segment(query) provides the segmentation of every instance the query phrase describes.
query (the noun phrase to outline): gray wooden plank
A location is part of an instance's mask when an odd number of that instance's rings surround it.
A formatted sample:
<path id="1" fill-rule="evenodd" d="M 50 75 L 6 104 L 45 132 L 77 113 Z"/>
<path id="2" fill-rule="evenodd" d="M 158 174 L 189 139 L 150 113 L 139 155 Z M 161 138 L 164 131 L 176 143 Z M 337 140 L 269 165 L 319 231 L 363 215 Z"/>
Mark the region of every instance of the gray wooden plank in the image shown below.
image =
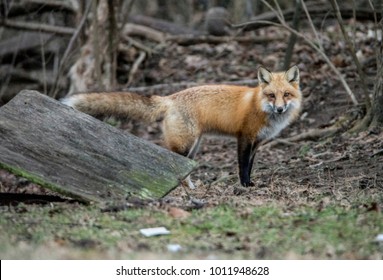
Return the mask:
<path id="1" fill-rule="evenodd" d="M 196 166 L 195 162 L 104 123 L 90 116 L 63 105 L 57 101 L 35 91 L 22 91 L 17 96 L 4 106 L 0 108 L 0 167 L 27 178 L 31 181 L 59 192 L 82 200 L 99 202 L 120 201 L 133 196 L 141 198 L 156 199 L 162 197 L 176 187 L 192 170 Z"/>

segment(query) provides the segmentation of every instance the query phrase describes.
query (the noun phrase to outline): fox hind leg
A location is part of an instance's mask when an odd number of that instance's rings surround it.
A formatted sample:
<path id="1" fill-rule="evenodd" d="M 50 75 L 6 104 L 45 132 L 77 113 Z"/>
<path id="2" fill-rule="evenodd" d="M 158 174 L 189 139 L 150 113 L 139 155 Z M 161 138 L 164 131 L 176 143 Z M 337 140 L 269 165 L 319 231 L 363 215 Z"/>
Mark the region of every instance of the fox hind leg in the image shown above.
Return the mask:
<path id="1" fill-rule="evenodd" d="M 201 136 L 199 136 L 194 142 L 191 148 L 188 153 L 187 157 L 191 159 L 194 159 L 195 156 L 198 151 L 200 144 L 201 140 Z M 194 189 L 196 188 L 192 181 L 191 182 L 190 173 L 184 180 L 187 184 L 190 189 Z"/>
<path id="2" fill-rule="evenodd" d="M 197 140 L 196 138 L 193 144 L 188 153 L 187 157 L 191 159 L 194 159 L 196 154 L 198 151 L 201 141 L 201 136 L 198 136 Z"/>
<path id="3" fill-rule="evenodd" d="M 163 129 L 164 131 L 164 136 L 167 147 L 174 152 L 189 158 L 194 159 L 199 147 L 201 140 L 201 136 L 199 132 L 195 128 L 193 125 L 180 121 L 183 118 L 169 118 L 164 120 L 164 125 Z M 194 189 L 195 187 L 190 178 L 189 174 L 184 180 L 190 189 Z"/>

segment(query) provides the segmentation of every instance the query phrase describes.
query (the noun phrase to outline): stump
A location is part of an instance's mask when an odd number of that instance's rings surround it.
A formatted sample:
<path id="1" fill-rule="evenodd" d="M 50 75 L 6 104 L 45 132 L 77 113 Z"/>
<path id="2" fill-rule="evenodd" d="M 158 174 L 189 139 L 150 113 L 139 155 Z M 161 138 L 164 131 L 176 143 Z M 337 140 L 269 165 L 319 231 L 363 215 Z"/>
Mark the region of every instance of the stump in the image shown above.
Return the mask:
<path id="1" fill-rule="evenodd" d="M 186 158 L 113 127 L 90 116 L 66 106 L 53 99 L 34 91 L 28 91 L 24 90 L 7 104 L 0 108 L 0 167 L 40 185 L 69 196 L 85 201 L 105 202 L 116 201 L 123 201 L 132 197 L 137 197 L 143 199 L 157 199 L 164 196 L 178 185 L 195 167 L 196 163 Z"/>

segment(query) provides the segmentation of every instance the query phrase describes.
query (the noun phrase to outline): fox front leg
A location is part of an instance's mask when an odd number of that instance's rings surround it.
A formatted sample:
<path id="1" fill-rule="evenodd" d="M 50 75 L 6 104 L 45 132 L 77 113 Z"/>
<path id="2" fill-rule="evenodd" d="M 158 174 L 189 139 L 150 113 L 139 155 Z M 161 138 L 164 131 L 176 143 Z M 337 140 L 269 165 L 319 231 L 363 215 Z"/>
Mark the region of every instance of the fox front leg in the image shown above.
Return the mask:
<path id="1" fill-rule="evenodd" d="M 248 173 L 249 179 L 251 178 L 251 174 L 253 166 L 254 160 L 256 153 L 257 149 L 259 146 L 261 141 L 256 140 L 256 141 L 253 142 L 251 148 L 251 152 L 249 164 L 249 168 Z M 250 181 L 250 186 L 254 186 L 255 185 L 254 183 Z"/>
<path id="2" fill-rule="evenodd" d="M 254 186 L 254 184 L 250 179 L 250 175 L 254 158 L 252 153 L 253 151 L 253 143 L 247 139 L 243 138 L 239 137 L 241 138 L 238 138 L 238 156 L 239 172 L 240 182 L 242 186 L 246 187 L 250 186 Z"/>

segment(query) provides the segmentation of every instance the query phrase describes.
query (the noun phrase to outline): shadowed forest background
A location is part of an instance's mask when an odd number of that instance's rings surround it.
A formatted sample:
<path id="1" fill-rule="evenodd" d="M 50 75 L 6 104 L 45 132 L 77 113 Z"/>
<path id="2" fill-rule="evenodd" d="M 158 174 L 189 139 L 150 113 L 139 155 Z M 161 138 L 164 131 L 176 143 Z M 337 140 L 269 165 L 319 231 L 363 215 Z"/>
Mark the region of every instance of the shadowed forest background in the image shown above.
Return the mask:
<path id="1" fill-rule="evenodd" d="M 99 210 L 95 207 L 86 206 L 48 190 L 4 170 L 0 170 L 1 231 L 6 233 L 0 240 L 0 255 L 4 258 L 117 258 L 124 257 L 147 258 L 210 258 L 286 258 L 379 259 L 383 257 L 382 244 L 374 241 L 376 235 L 383 232 L 383 91 L 382 2 L 373 0 L 324 1 L 200 0 L 136 0 L 63 1 L 47 0 L 9 0 L 0 2 L 0 107 L 8 102 L 23 89 L 32 89 L 56 99 L 79 92 L 130 91 L 145 95 L 167 95 L 191 86 L 209 84 L 257 85 L 257 68 L 262 65 L 273 71 L 282 71 L 295 64 L 299 67 L 304 107 L 298 120 L 282 132 L 280 136 L 261 147 L 256 156 L 252 178 L 256 186 L 245 189 L 238 187 L 235 139 L 212 136 L 204 137 L 196 161 L 200 164 L 191 176 L 198 189 L 189 190 L 179 187 L 159 201 L 133 203 L 127 207 Z M 129 120 L 108 120 L 109 123 L 150 142 L 163 146 L 160 121 L 149 125 Z M 133 232 L 142 227 L 151 227 L 159 224 L 174 228 L 175 235 L 153 239 L 143 239 Z M 175 255 L 166 248 L 167 243 L 179 243 L 183 249 Z M 37 200 L 22 195 L 40 195 Z"/>

